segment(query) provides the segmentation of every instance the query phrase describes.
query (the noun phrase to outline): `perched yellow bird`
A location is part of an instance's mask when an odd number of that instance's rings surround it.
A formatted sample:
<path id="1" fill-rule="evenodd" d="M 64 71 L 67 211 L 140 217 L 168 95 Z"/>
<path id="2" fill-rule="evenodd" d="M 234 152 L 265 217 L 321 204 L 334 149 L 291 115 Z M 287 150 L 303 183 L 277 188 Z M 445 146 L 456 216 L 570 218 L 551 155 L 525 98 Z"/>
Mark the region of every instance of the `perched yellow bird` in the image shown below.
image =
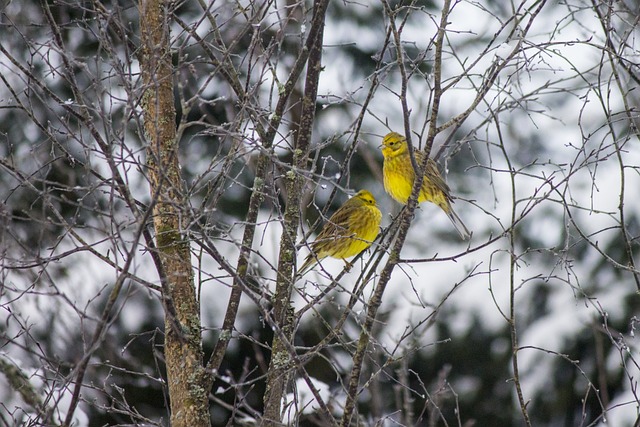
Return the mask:
<path id="1" fill-rule="evenodd" d="M 415 176 L 409 153 L 407 141 L 405 137 L 395 132 L 391 132 L 384 136 L 383 140 L 382 151 L 384 158 L 383 170 L 384 184 L 385 189 L 390 196 L 402 204 L 406 204 L 411 193 Z M 471 234 L 451 206 L 453 200 L 450 194 L 450 189 L 442 177 L 433 159 L 428 159 L 425 170 L 421 189 L 418 198 L 418 203 L 429 201 L 440 207 L 447 215 L 462 238 L 466 240 Z M 422 164 L 425 155 L 420 151 L 414 150 L 415 158 L 418 165 Z"/>
<path id="2" fill-rule="evenodd" d="M 369 191 L 361 190 L 341 206 L 329 219 L 316 239 L 311 245 L 311 251 L 299 271 L 299 275 L 303 275 L 317 262 L 326 257 L 345 259 L 356 255 L 368 248 L 377 237 L 382 216 L 375 199 Z"/>

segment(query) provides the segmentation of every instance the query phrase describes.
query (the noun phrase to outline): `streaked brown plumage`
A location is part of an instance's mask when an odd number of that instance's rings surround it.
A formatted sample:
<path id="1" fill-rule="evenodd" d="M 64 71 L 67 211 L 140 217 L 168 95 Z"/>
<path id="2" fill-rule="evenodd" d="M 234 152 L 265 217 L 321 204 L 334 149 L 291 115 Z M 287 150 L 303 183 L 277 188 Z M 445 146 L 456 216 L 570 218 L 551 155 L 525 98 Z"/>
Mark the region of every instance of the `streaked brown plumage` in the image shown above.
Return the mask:
<path id="1" fill-rule="evenodd" d="M 311 245 L 311 251 L 299 271 L 299 275 L 303 275 L 320 260 L 327 257 L 343 259 L 355 256 L 369 247 L 378 235 L 382 215 L 376 204 L 376 200 L 369 191 L 362 190 L 344 203 L 329 219 L 324 225 L 322 230 L 315 240 Z"/>

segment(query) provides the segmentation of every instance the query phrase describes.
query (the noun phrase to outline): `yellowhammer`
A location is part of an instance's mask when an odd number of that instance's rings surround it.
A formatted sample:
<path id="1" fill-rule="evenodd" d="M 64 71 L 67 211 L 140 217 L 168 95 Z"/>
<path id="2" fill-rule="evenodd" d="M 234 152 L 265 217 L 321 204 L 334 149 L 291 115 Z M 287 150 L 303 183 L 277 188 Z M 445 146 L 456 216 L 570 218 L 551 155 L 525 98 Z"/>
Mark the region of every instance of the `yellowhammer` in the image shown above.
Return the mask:
<path id="1" fill-rule="evenodd" d="M 406 204 L 411 193 L 415 175 L 409 154 L 407 141 L 403 136 L 395 132 L 391 132 L 384 136 L 382 150 L 384 158 L 383 172 L 385 189 L 390 196 L 400 203 Z M 440 207 L 447 215 L 462 238 L 467 240 L 471 234 L 451 206 L 452 200 L 449 187 L 443 179 L 434 161 L 429 159 L 426 166 L 422 186 L 418 198 L 418 202 L 430 201 Z M 414 150 L 415 158 L 418 165 L 422 164 L 425 155 L 420 151 Z"/>
<path id="2" fill-rule="evenodd" d="M 311 251 L 299 271 L 299 275 L 303 275 L 307 271 L 317 262 L 326 257 L 345 259 L 356 255 L 369 247 L 378 235 L 382 215 L 376 204 L 376 200 L 369 191 L 361 190 L 341 206 L 329 219 L 316 239 L 311 245 Z"/>

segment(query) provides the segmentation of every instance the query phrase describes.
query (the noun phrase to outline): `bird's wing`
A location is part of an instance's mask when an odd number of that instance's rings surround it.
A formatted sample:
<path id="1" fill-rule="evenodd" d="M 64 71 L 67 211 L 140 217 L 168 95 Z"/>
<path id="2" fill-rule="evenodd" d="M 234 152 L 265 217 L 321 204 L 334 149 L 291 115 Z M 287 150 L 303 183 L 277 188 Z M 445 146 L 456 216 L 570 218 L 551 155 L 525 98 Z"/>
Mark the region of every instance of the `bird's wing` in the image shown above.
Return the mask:
<path id="1" fill-rule="evenodd" d="M 316 239 L 316 242 L 320 242 L 337 237 L 348 235 L 349 220 L 354 210 L 348 206 L 343 206 L 331 216 L 324 226 L 322 230 Z"/>
<path id="2" fill-rule="evenodd" d="M 450 193 L 450 189 L 442 177 L 442 176 L 435 161 L 433 159 L 429 158 L 426 166 L 425 175 L 433 185 L 448 196 Z M 414 149 L 415 159 L 416 157 L 416 161 L 420 166 L 422 163 L 424 158 L 424 154 L 422 151 Z"/>
<path id="3" fill-rule="evenodd" d="M 429 159 L 426 167 L 425 174 L 429 179 L 432 183 L 434 185 L 448 196 L 450 192 L 449 186 L 447 185 L 439 171 L 436 163 L 431 159 Z"/>

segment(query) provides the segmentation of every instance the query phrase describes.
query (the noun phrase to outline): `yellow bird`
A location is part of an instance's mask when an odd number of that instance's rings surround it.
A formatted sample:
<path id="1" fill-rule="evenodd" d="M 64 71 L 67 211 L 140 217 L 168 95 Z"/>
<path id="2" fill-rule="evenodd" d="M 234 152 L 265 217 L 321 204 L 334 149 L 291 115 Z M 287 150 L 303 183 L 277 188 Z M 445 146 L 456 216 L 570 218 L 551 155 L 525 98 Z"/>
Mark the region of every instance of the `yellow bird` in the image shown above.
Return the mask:
<path id="1" fill-rule="evenodd" d="M 304 274 L 319 261 L 327 257 L 342 259 L 348 258 L 356 255 L 368 248 L 377 237 L 382 216 L 375 199 L 369 191 L 361 190 L 341 206 L 329 219 L 324 225 L 322 230 L 315 240 L 311 245 L 311 252 L 298 272 L 300 276 Z"/>
<path id="2" fill-rule="evenodd" d="M 411 193 L 415 176 L 409 153 L 407 141 L 405 137 L 395 132 L 391 132 L 384 136 L 381 150 L 384 157 L 383 172 L 385 190 L 391 197 L 402 204 L 406 204 Z M 469 231 L 451 206 L 453 200 L 450 194 L 450 189 L 442 177 L 433 159 L 428 159 L 424 173 L 424 177 L 418 199 L 418 203 L 429 201 L 440 207 L 447 215 L 462 238 L 466 240 L 471 236 Z M 422 151 L 414 150 L 416 162 L 421 165 L 424 159 Z"/>

